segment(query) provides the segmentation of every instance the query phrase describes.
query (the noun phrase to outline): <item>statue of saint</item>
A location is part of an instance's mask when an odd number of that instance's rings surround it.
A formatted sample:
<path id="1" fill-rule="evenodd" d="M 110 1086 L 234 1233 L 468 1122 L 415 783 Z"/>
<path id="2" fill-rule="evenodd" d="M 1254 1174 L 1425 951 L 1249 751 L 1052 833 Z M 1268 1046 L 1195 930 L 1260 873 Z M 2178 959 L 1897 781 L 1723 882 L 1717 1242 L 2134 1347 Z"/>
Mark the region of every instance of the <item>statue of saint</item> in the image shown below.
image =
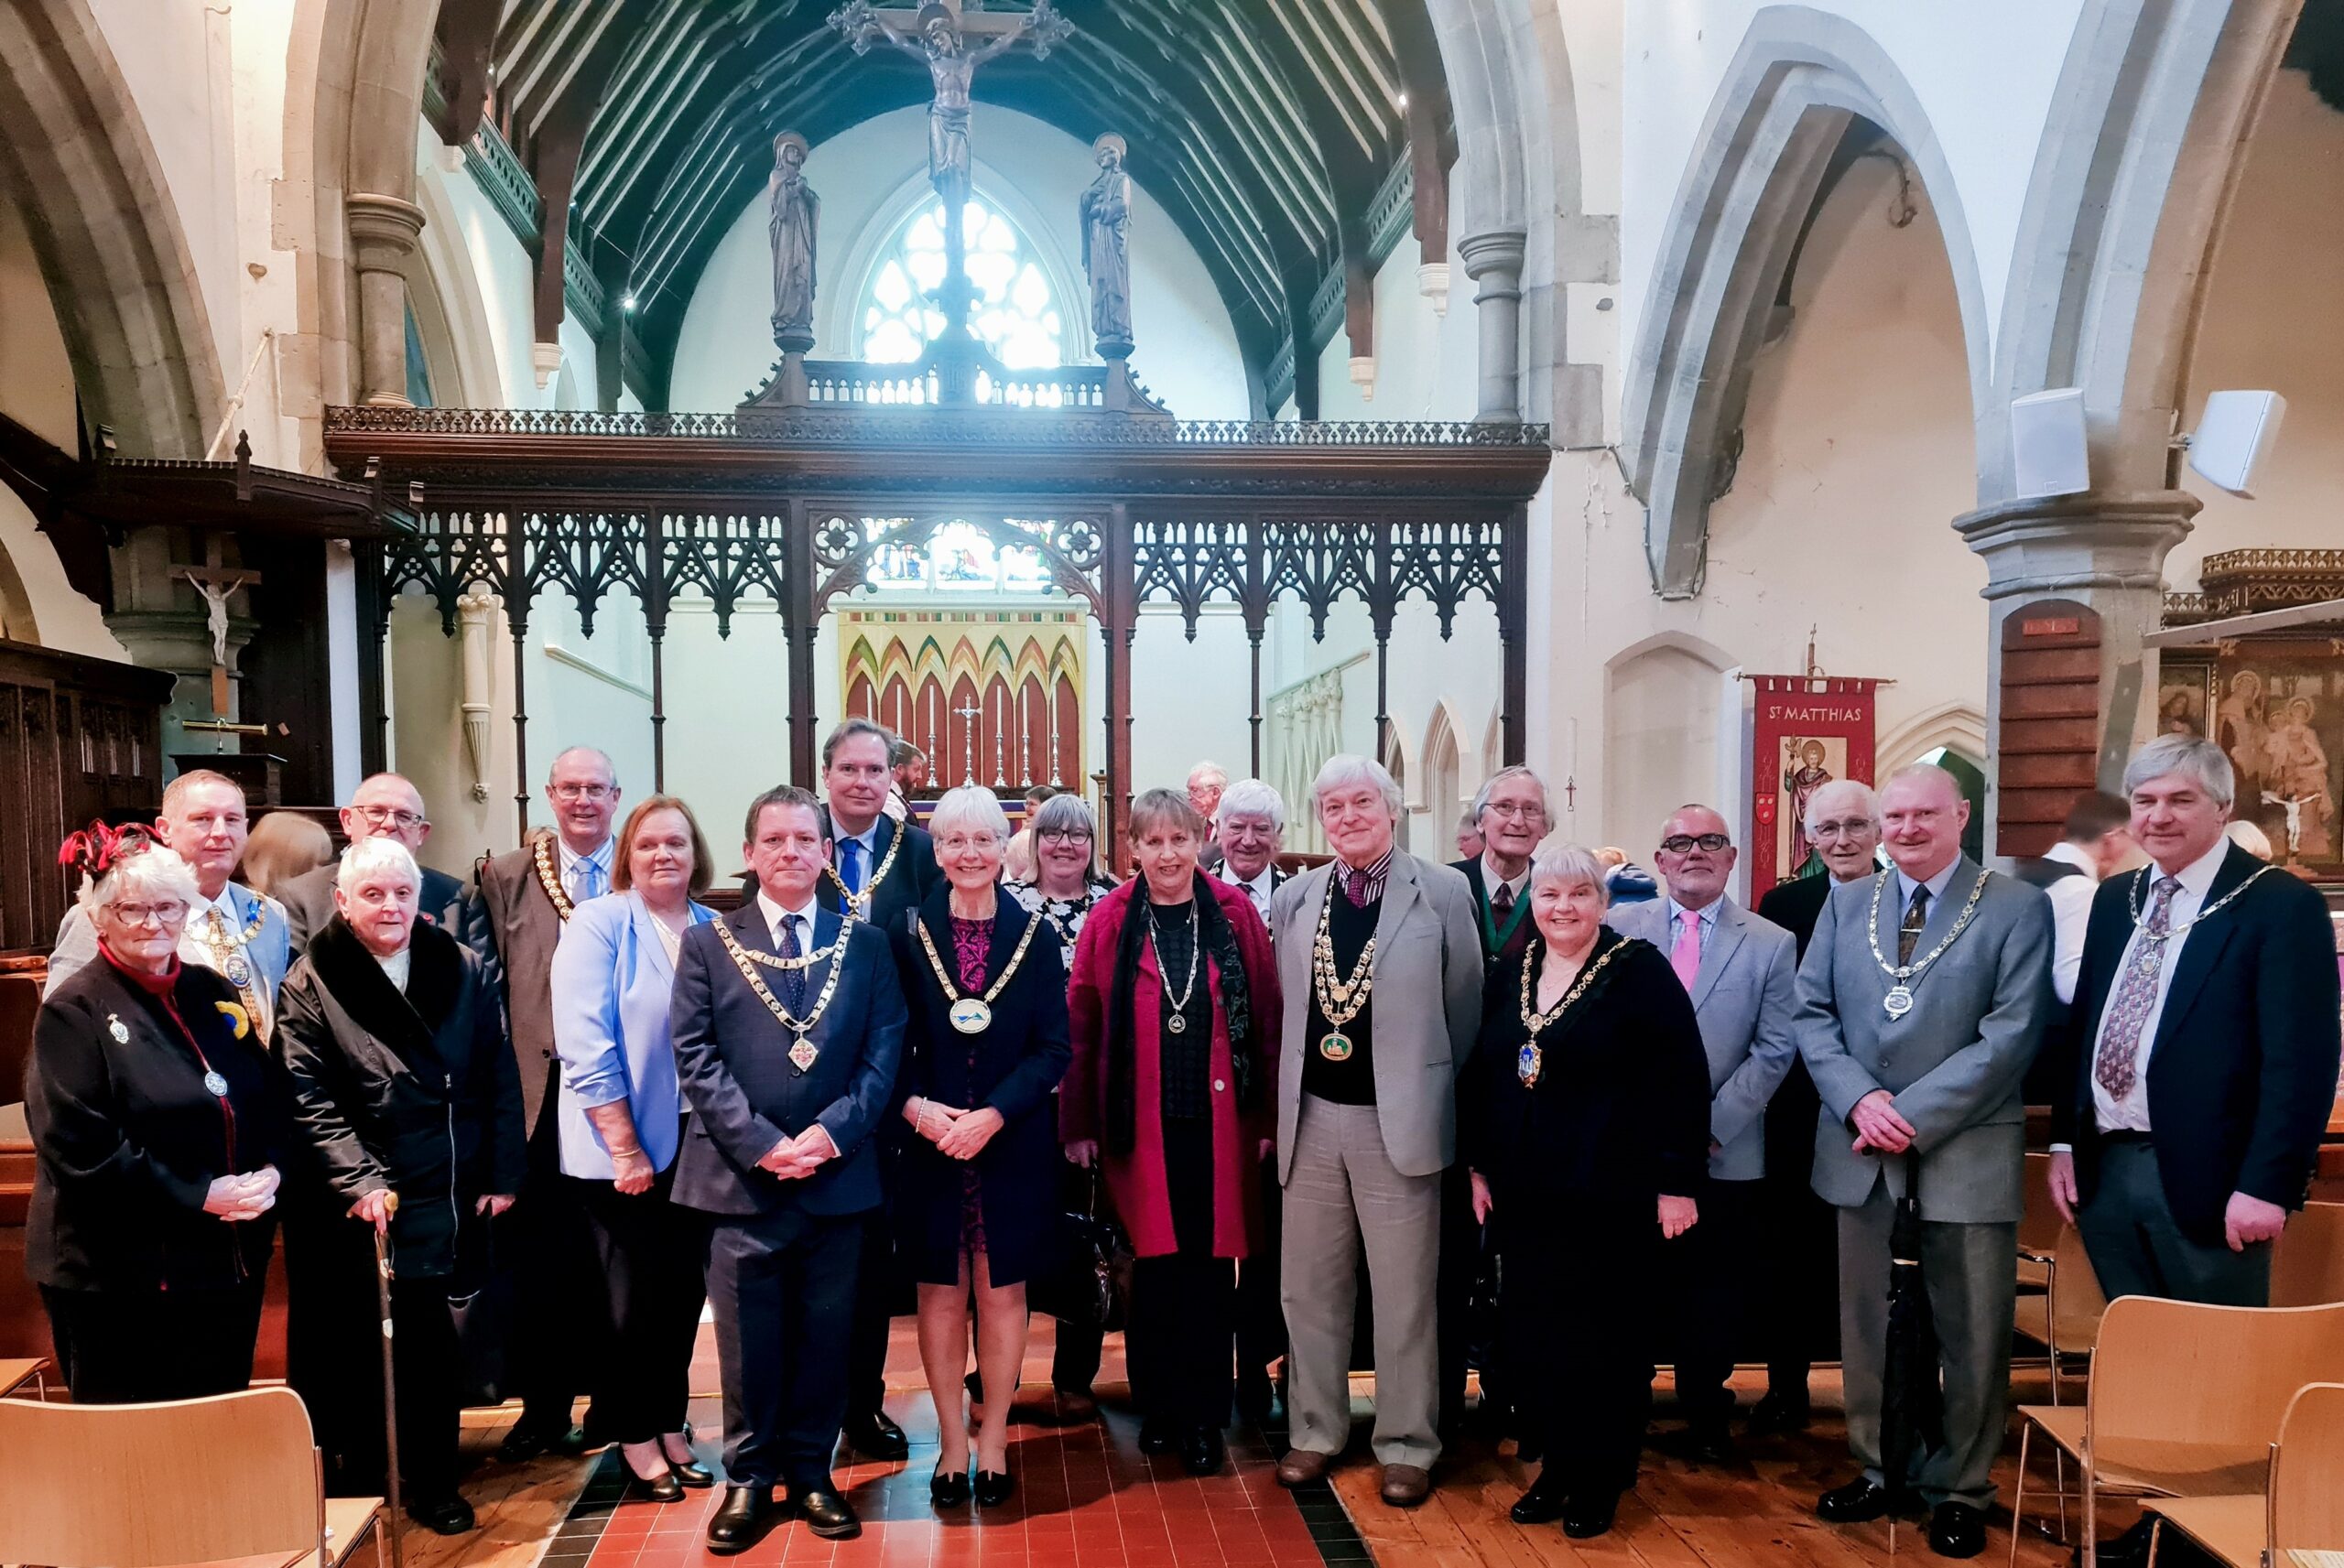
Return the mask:
<path id="1" fill-rule="evenodd" d="M 786 131 L 774 143 L 776 163 L 768 186 L 770 239 L 773 252 L 774 308 L 771 323 L 777 347 L 803 353 L 814 346 L 813 310 L 817 280 L 817 235 L 819 200 L 802 177 L 808 146 L 803 135 Z"/>
<path id="2" fill-rule="evenodd" d="M 1100 173 L 1080 200 L 1083 263 L 1090 287 L 1093 332 L 1102 352 L 1129 352 L 1133 339 L 1128 249 L 1131 180 L 1123 168 L 1127 146 L 1123 137 L 1109 132 L 1097 139 L 1093 151 Z"/>

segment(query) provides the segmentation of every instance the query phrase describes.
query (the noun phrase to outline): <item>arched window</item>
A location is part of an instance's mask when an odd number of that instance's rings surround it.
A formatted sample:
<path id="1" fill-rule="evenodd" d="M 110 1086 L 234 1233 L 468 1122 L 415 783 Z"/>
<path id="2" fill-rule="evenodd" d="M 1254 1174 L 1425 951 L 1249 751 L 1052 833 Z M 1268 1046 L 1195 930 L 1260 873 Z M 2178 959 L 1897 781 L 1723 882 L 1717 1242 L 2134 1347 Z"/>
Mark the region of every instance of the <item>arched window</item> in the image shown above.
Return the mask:
<path id="1" fill-rule="evenodd" d="M 974 292 L 970 322 L 971 332 L 1010 369 L 1044 369 L 1063 363 L 1060 307 L 1055 290 L 1027 241 L 1008 218 L 980 197 L 972 197 L 963 211 L 968 275 Z M 864 288 L 858 314 L 862 360 L 883 363 L 914 362 L 944 327 L 943 316 L 931 297 L 944 278 L 946 267 L 942 202 L 931 200 L 914 210 L 881 253 Z"/>

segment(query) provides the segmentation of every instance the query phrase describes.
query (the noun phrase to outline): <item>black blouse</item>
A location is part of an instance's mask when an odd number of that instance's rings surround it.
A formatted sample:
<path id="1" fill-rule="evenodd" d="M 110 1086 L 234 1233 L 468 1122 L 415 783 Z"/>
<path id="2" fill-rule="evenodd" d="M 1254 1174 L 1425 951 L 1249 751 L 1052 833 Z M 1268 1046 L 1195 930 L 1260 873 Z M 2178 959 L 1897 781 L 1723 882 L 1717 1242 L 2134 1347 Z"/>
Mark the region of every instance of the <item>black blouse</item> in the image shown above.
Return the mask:
<path id="1" fill-rule="evenodd" d="M 1579 1000 L 1538 1035 L 1543 1059 L 1536 1087 L 1522 1084 L 1519 1059 L 1529 1033 L 1520 1017 L 1523 964 L 1530 964 L 1534 1005 L 1546 946 L 1534 940 L 1517 959 L 1499 964 L 1487 979 L 1481 1034 L 1460 1088 L 1460 1157 L 1488 1180 L 1498 1201 L 1598 1199 L 1649 1203 L 1661 1195 L 1699 1196 L 1706 1182 L 1710 1103 L 1709 1071 L 1693 1006 L 1665 956 L 1650 944 L 1605 929 L 1586 957 L 1590 968 L 1617 950 Z"/>

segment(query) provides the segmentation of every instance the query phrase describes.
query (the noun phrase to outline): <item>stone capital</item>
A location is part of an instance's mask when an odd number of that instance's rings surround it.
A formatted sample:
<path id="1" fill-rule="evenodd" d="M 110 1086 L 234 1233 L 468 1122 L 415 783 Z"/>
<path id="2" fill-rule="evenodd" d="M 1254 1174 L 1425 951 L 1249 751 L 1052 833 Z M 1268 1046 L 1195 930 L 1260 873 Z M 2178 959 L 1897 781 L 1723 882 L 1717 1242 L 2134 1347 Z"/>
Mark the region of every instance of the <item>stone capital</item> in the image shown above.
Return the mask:
<path id="1" fill-rule="evenodd" d="M 2007 502 L 1963 514 L 1952 525 L 1989 566 L 1989 581 L 1981 595 L 1991 601 L 2025 596 L 2100 590 L 2162 591 L 2164 562 L 2170 549 L 2186 536 L 2202 501 L 2188 492 L 2170 490 L 2130 492 L 2088 492 L 2072 495 Z"/>
<path id="2" fill-rule="evenodd" d="M 1526 232 L 1520 230 L 1493 230 L 1453 239 L 1452 247 L 1468 277 L 1478 281 L 1490 273 L 1507 274 L 1509 282 L 1519 275 L 1526 253 Z"/>
<path id="3" fill-rule="evenodd" d="M 353 243 L 354 265 L 362 271 L 398 272 L 414 251 L 426 219 L 419 205 L 393 196 L 355 192 L 345 197 L 345 212 Z"/>

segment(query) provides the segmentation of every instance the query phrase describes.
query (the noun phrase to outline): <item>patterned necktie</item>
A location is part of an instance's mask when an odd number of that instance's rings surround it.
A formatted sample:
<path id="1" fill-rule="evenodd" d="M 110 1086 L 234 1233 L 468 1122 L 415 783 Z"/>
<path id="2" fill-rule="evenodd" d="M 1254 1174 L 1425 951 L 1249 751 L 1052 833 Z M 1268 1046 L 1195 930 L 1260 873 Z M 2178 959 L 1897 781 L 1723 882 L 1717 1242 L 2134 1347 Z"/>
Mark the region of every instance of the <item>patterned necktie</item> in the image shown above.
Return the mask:
<path id="1" fill-rule="evenodd" d="M 1688 994 L 1693 990 L 1700 965 L 1700 916 L 1697 911 L 1684 910 L 1677 914 L 1680 927 L 1671 955 L 1671 966 Z"/>
<path id="2" fill-rule="evenodd" d="M 1502 922 L 1507 918 L 1514 907 L 1515 895 L 1510 883 L 1502 883 L 1490 893 L 1489 902 L 1490 910 L 1493 919 Z"/>
<path id="3" fill-rule="evenodd" d="M 2125 1099 L 2135 1087 L 2143 1031 L 2156 997 L 2170 930 L 2171 901 L 2179 885 L 2176 879 L 2164 875 L 2154 881 L 2143 928 L 2143 938 L 2110 1003 L 2094 1068 L 2094 1080 L 2116 1100 Z"/>
<path id="4" fill-rule="evenodd" d="M 1904 968 L 1911 963 L 1920 937 L 1926 926 L 1930 895 L 1927 886 L 1924 884 L 1916 887 L 1899 930 L 1898 944 L 1898 968 Z"/>
<path id="5" fill-rule="evenodd" d="M 582 858 L 577 860 L 573 868 L 570 892 L 573 903 L 582 903 L 601 894 L 601 867 L 593 860 Z"/>
<path id="6" fill-rule="evenodd" d="M 847 838 L 840 841 L 838 846 L 839 875 L 851 893 L 860 893 L 863 886 L 863 846 L 857 838 Z"/>
<path id="7" fill-rule="evenodd" d="M 803 1015 L 807 985 L 806 970 L 801 968 L 777 971 L 785 1005 L 793 1015 Z M 779 957 L 787 959 L 799 957 L 803 951 L 798 936 L 798 917 L 793 914 L 785 914 L 781 920 L 777 944 Z"/>

